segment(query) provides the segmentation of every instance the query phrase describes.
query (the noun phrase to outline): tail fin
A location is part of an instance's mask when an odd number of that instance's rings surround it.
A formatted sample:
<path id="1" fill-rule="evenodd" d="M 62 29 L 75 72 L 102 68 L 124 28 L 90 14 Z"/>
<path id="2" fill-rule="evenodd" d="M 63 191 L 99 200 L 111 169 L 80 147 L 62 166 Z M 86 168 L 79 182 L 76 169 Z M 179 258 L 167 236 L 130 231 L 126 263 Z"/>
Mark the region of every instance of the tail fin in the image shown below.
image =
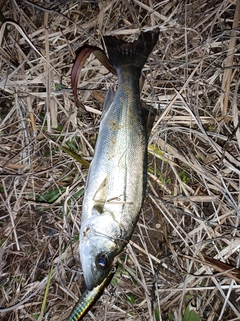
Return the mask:
<path id="1" fill-rule="evenodd" d="M 156 30 L 145 32 L 141 32 L 141 33 L 138 39 L 131 43 L 126 42 L 117 38 L 110 36 L 104 36 L 105 43 L 108 53 L 110 61 L 116 69 L 120 68 L 120 67 L 128 65 L 136 68 L 141 71 L 147 59 L 154 47 L 158 39 L 159 33 L 159 29 L 154 29 Z"/>

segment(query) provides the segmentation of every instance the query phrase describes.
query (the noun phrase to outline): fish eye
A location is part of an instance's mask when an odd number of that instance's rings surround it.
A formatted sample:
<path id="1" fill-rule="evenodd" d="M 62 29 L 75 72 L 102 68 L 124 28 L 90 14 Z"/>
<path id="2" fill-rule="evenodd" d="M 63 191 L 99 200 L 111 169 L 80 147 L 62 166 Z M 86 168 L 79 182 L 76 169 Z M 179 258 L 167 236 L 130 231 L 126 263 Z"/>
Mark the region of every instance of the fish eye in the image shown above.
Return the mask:
<path id="1" fill-rule="evenodd" d="M 111 263 L 111 261 L 108 255 L 104 254 L 101 254 L 97 256 L 96 261 L 97 266 L 102 270 L 106 270 L 110 267 Z"/>

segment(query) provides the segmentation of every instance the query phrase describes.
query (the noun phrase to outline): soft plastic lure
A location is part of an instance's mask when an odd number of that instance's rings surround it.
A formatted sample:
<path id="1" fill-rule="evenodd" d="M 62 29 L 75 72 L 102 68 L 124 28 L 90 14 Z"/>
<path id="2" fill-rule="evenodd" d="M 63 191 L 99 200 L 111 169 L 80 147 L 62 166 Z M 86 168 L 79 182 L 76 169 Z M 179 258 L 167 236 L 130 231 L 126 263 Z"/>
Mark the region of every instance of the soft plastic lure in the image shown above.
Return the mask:
<path id="1" fill-rule="evenodd" d="M 76 305 L 71 314 L 68 320 L 69 321 L 77 321 L 82 320 L 83 316 L 87 313 L 100 297 L 102 294 L 104 290 L 110 283 L 117 269 L 117 265 L 113 266 L 108 275 L 103 281 L 102 283 L 91 290 L 91 291 L 87 290 L 84 292 L 79 301 Z"/>

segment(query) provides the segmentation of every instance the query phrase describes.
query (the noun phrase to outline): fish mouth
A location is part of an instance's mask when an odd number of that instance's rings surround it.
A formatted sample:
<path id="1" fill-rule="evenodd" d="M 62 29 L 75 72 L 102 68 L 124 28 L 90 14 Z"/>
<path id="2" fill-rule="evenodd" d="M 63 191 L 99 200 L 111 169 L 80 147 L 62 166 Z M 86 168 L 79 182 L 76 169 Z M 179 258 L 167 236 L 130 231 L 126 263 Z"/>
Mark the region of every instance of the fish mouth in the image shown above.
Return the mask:
<path id="1" fill-rule="evenodd" d="M 83 273 L 87 289 L 90 290 L 91 290 L 96 287 L 103 282 L 103 281 L 107 276 L 112 268 L 113 264 L 112 266 L 113 263 L 111 262 L 108 267 L 103 270 L 98 268 L 96 263 L 97 259 L 98 258 L 93 258 L 93 259 L 90 263 L 89 261 L 89 257 L 87 257 L 86 260 L 82 259 L 82 265 Z"/>
<path id="2" fill-rule="evenodd" d="M 83 273 L 87 289 L 90 291 L 95 287 L 102 283 L 109 273 L 112 267 L 113 263 L 114 255 L 113 247 L 115 247 L 115 243 L 109 240 L 111 239 L 97 235 L 93 237 L 87 238 L 81 237 L 80 240 L 79 249 L 81 260 Z M 104 258 L 108 258 L 105 263 Z"/>
<path id="3" fill-rule="evenodd" d="M 88 271 L 84 273 L 84 278 L 86 286 L 88 290 L 91 290 L 95 287 L 101 283 L 102 282 L 97 282 L 95 278 L 91 269 L 89 270 Z"/>
<path id="4" fill-rule="evenodd" d="M 88 245 L 87 247 L 86 244 L 84 247 L 80 242 L 80 246 L 79 247 L 81 260 L 83 273 L 87 289 L 90 291 L 97 285 L 96 278 L 96 273 L 94 273 L 94 267 L 92 266 L 93 254 L 91 254 L 91 250 Z"/>
<path id="5" fill-rule="evenodd" d="M 101 284 L 108 275 L 114 263 L 115 257 L 119 254 L 123 247 L 122 240 L 120 241 L 121 232 L 119 226 L 111 215 L 102 214 L 97 216 L 93 219 L 82 224 L 80 235 L 79 250 L 85 282 L 88 290 L 91 291 L 95 287 Z"/>

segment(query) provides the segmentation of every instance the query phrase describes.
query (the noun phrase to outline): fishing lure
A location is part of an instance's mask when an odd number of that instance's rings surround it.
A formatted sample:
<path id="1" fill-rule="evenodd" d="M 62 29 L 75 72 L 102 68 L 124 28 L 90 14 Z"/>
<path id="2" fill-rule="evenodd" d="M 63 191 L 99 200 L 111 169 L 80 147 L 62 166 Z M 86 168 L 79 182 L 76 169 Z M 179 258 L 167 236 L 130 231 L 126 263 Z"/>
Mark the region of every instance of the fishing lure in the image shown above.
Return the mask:
<path id="1" fill-rule="evenodd" d="M 104 291 L 104 290 L 110 283 L 117 269 L 117 265 L 113 266 L 108 275 L 103 281 L 102 283 L 91 290 L 91 291 L 87 290 L 84 292 L 79 301 L 76 305 L 71 314 L 68 320 L 69 321 L 77 321 L 81 320 L 96 302 L 100 297 Z"/>

